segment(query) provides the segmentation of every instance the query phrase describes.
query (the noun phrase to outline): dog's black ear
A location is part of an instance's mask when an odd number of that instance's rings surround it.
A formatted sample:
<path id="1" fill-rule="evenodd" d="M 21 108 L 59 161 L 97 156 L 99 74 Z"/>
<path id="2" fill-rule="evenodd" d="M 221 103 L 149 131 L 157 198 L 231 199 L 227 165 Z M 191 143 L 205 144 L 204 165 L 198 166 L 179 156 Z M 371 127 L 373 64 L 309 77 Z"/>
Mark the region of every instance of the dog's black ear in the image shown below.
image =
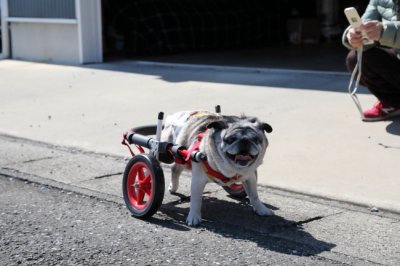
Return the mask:
<path id="1" fill-rule="evenodd" d="M 224 121 L 222 120 L 218 120 L 216 121 L 210 122 L 207 126 L 208 130 L 209 128 L 220 129 L 224 129 L 228 128 L 228 124 Z"/>
<path id="2" fill-rule="evenodd" d="M 266 131 L 267 133 L 271 133 L 273 131 L 272 127 L 268 124 L 266 123 L 260 123 L 260 124 L 259 128 Z"/>

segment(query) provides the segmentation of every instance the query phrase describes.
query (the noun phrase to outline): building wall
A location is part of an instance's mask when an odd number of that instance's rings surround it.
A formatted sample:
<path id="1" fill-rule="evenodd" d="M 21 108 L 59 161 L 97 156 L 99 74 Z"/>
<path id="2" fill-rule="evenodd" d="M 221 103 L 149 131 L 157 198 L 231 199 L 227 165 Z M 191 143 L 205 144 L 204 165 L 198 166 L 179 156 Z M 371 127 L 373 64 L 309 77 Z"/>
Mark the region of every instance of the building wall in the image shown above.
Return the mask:
<path id="1" fill-rule="evenodd" d="M 12 35 L 11 38 L 11 44 L 12 58 L 32 61 L 49 62 L 53 62 L 67 64 L 75 64 L 80 61 L 78 50 L 78 41 L 77 26 L 73 25 L 30 23 L 24 23 L 12 22 L 10 26 Z"/>
<path id="2" fill-rule="evenodd" d="M 102 62 L 103 58 L 102 49 L 101 0 L 0 0 L 3 5 L 7 7 L 2 17 L 6 22 L 6 26 L 9 30 L 7 36 L 8 41 L 4 42 L 11 48 L 3 56 L 15 59 L 66 64 L 78 64 Z"/>

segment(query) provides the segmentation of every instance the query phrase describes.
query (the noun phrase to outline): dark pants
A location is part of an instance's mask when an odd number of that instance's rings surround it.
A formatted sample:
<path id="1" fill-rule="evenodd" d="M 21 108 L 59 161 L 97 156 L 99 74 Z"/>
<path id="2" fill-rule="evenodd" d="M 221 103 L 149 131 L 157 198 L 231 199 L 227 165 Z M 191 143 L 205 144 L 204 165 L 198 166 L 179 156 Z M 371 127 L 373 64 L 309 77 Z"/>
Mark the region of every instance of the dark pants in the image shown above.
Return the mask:
<path id="1" fill-rule="evenodd" d="M 389 107 L 400 108 L 400 61 L 396 56 L 392 49 L 377 47 L 363 52 L 362 59 L 362 73 L 360 81 L 360 84 L 368 88 L 370 92 L 376 96 L 381 101 L 385 107 Z M 347 67 L 350 72 L 352 72 L 357 62 L 356 51 L 350 51 L 346 60 Z"/>

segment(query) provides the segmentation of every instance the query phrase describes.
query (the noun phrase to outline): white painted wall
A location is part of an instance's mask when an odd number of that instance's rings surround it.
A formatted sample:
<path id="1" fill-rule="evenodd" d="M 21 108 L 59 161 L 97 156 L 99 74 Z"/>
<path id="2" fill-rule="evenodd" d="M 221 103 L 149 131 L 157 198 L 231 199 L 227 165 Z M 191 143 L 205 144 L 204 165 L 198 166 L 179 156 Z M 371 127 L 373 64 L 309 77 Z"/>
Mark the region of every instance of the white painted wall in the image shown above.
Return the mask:
<path id="1" fill-rule="evenodd" d="M 16 22 L 10 22 L 11 34 L 11 44 L 12 58 L 22 60 L 46 62 L 53 63 L 72 64 L 76 64 L 80 63 L 79 49 L 77 25 L 61 24 L 22 23 Z"/>
<path id="2" fill-rule="evenodd" d="M 10 27 L 10 34 L 5 36 L 3 40 L 4 53 L 0 55 L 0 59 L 9 57 L 22 60 L 46 62 L 66 64 L 78 64 L 103 62 L 102 36 L 101 0 L 76 0 L 76 19 L 53 19 L 31 18 L 23 18 L 9 17 L 7 12 L 2 5 L 2 29 Z M 0 0 L 3 6 L 7 4 L 6 0 Z M 11 49 L 8 47 L 9 42 Z"/>

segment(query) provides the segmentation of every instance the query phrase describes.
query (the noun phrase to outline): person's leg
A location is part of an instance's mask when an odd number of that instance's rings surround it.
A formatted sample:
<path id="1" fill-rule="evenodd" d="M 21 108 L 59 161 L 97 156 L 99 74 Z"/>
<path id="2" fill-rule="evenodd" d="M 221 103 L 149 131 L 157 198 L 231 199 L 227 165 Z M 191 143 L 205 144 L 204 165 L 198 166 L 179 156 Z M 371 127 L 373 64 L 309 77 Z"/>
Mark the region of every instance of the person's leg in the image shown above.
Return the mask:
<path id="1" fill-rule="evenodd" d="M 363 52 L 362 58 L 362 73 L 360 81 L 360 84 L 368 88 L 370 92 L 376 96 L 381 101 L 384 106 L 393 107 L 396 109 L 400 108 L 400 61 L 396 56 L 392 49 L 377 48 L 373 48 Z M 346 59 L 347 69 L 352 72 L 357 62 L 356 51 L 350 51 Z"/>
<path id="2" fill-rule="evenodd" d="M 363 53 L 362 75 L 365 75 L 363 82 L 374 95 L 382 102 L 384 106 L 389 106 L 397 109 L 400 108 L 400 61 L 396 56 L 393 49 L 376 48 L 378 49 L 371 49 Z"/>

